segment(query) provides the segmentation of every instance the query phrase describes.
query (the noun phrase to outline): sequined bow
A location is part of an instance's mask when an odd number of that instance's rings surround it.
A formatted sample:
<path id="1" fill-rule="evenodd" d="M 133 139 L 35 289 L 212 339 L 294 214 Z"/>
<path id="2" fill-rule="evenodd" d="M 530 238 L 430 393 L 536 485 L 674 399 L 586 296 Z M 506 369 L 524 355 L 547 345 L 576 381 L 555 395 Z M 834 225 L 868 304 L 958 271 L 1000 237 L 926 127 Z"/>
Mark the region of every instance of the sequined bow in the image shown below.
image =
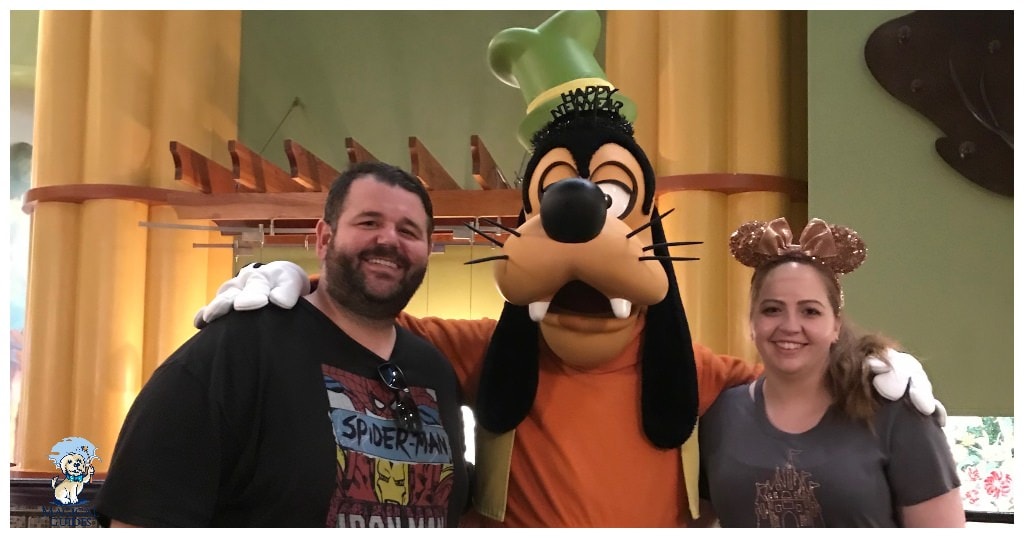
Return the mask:
<path id="1" fill-rule="evenodd" d="M 757 247 L 758 252 L 771 256 L 776 256 L 791 252 L 801 252 L 813 258 L 827 258 L 836 256 L 838 251 L 832 231 L 825 221 L 815 218 L 811 219 L 802 232 L 798 243 L 792 243 L 792 232 L 785 218 L 777 218 L 767 225 Z"/>

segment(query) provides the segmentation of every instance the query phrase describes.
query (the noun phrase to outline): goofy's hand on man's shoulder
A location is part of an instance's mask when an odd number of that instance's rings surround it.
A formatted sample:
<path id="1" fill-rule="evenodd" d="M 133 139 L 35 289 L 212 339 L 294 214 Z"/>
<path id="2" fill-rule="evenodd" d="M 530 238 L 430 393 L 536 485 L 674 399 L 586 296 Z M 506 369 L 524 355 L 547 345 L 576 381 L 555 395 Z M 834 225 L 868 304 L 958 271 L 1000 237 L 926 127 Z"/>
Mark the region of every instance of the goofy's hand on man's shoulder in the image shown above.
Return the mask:
<path id="1" fill-rule="evenodd" d="M 261 308 L 271 302 L 276 305 L 288 309 L 294 307 L 299 297 L 310 293 L 310 279 L 303 269 L 293 262 L 285 261 L 275 261 L 265 264 L 255 263 L 243 267 L 235 277 L 222 284 L 213 300 L 197 312 L 193 321 L 195 327 L 201 329 L 213 320 L 233 310 L 253 310 Z"/>
<path id="2" fill-rule="evenodd" d="M 877 357 L 869 357 L 867 363 L 875 375 L 872 382 L 877 392 L 884 397 L 893 401 L 898 400 L 908 393 L 911 401 L 917 410 L 925 415 L 936 415 L 940 426 L 944 426 L 946 421 L 947 413 L 943 405 L 934 396 L 931 382 L 919 361 L 912 355 L 894 350 L 890 348 L 887 352 L 888 362 Z"/>

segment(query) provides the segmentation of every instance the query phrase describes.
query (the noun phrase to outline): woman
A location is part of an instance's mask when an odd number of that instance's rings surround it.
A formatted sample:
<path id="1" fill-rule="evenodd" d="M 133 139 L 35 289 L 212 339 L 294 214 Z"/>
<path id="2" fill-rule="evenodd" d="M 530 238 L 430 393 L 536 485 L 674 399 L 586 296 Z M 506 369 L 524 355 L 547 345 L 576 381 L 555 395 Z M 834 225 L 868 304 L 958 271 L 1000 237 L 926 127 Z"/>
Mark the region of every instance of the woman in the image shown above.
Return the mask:
<path id="1" fill-rule="evenodd" d="M 893 345 L 878 336 L 858 334 L 843 317 L 843 295 L 837 276 L 855 270 L 865 259 L 865 246 L 854 231 L 812 219 L 795 245 L 785 218 L 768 223 L 753 222 L 742 225 L 730 238 L 731 252 L 741 263 L 753 267 L 750 316 L 751 335 L 764 366 L 764 374 L 753 383 L 725 391 L 701 420 L 702 489 L 724 527 L 851 527 L 874 526 L 935 527 L 964 526 L 965 520 L 955 466 L 945 437 L 935 418 L 921 415 L 905 400 L 892 402 L 876 397 L 871 389 L 866 357 Z"/>

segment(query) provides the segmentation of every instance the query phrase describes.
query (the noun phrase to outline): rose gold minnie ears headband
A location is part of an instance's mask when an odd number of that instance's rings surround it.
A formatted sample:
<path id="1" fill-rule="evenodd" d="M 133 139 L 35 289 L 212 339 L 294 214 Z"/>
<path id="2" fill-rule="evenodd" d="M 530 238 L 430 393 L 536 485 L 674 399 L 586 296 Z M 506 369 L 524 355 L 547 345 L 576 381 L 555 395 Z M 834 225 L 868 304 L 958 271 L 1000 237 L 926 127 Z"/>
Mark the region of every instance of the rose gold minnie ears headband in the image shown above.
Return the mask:
<path id="1" fill-rule="evenodd" d="M 755 269 L 779 256 L 801 254 L 818 262 L 833 272 L 836 276 L 852 272 L 864 262 L 866 255 L 866 247 L 856 232 L 844 226 L 831 226 L 822 220 L 815 218 L 810 220 L 800 235 L 798 243 L 793 243 L 793 235 L 786 218 L 779 218 L 769 222 L 751 221 L 740 226 L 730 237 L 730 251 L 739 262 Z"/>

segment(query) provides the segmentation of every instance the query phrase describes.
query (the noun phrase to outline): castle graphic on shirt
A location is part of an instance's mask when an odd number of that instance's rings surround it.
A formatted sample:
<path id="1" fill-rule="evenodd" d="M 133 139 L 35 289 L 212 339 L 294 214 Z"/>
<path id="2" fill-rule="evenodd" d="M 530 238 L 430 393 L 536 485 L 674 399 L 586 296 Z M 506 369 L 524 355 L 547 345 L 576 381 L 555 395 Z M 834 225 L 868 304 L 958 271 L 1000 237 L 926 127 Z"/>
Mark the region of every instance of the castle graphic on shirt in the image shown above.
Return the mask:
<path id="1" fill-rule="evenodd" d="M 811 480 L 811 473 L 797 469 L 795 459 L 800 450 L 789 450 L 786 464 L 776 468 L 772 478 L 764 482 L 756 482 L 756 495 L 754 503 L 755 513 L 758 527 L 786 528 L 801 527 L 825 527 L 820 505 L 813 491 L 821 485 Z"/>

